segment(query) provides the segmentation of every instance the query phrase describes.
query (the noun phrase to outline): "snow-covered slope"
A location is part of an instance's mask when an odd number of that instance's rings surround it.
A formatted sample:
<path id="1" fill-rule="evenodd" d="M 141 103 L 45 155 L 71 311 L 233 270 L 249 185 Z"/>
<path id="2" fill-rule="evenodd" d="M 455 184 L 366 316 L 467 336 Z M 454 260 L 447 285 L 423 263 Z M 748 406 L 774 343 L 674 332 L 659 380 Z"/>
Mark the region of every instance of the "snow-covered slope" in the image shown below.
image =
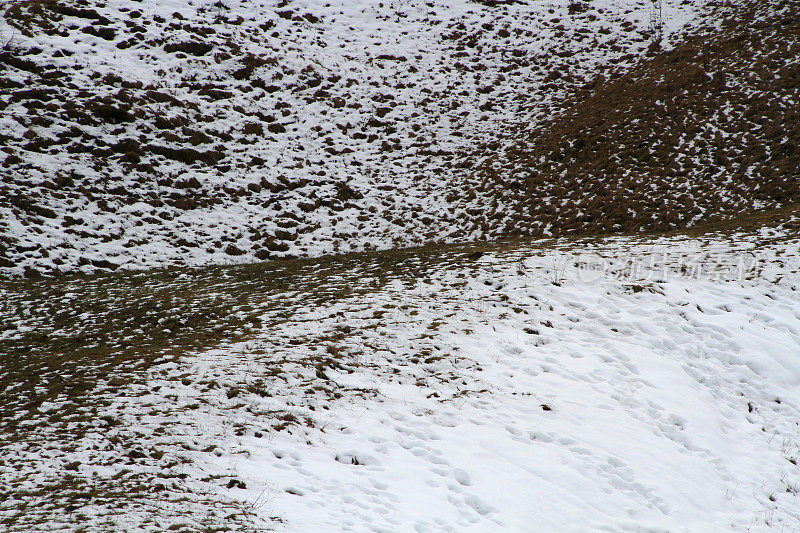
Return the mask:
<path id="1" fill-rule="evenodd" d="M 154 366 L 140 383 L 119 388 L 113 371 L 92 397 L 105 416 L 89 417 L 62 394 L 20 416 L 31 433 L 29 443 L 5 443 L 0 483 L 13 490 L 0 505 L 0 515 L 12 529 L 24 530 L 44 520 L 52 527 L 76 523 L 94 529 L 164 530 L 172 525 L 190 530 L 217 526 L 250 531 L 260 524 L 282 531 L 633 531 L 800 530 L 800 242 L 795 235 L 765 230 L 754 235 L 554 243 L 420 252 L 343 259 L 338 268 L 255 271 L 246 276 L 219 271 L 230 292 L 250 287 L 249 312 L 260 315 L 262 331 L 249 339 Z M 58 439 L 56 425 L 44 421 L 66 410 L 64 429 L 90 424 L 81 440 Z M 59 484 L 66 472 L 72 481 L 62 493 L 26 493 L 22 490 Z M 264 289 L 271 275 L 288 279 L 287 288 L 273 293 Z M 187 271 L 174 281 L 186 284 L 204 273 Z M 103 498 L 109 487 L 128 495 Z M 77 500 L 77 516 L 63 511 Z M 33 325 L 33 315 L 15 326 Z M 81 499 L 90 488 L 97 497 Z"/>
<path id="2" fill-rule="evenodd" d="M 444 1 L 250 1 L 88 0 L 69 3 L 34 0 L 17 0 L 3 4 L 0 30 L 5 44 L 0 60 L 0 269 L 9 274 L 41 271 L 238 262 L 507 233 L 506 192 L 481 189 L 485 177 L 471 168 L 509 142 L 501 134 L 513 123 L 540 123 L 568 104 L 563 100 L 600 73 L 620 72 L 636 63 L 650 43 L 650 1 L 634 0 L 502 2 Z M 703 13 L 706 2 L 663 1 L 664 30 L 668 36 Z"/>

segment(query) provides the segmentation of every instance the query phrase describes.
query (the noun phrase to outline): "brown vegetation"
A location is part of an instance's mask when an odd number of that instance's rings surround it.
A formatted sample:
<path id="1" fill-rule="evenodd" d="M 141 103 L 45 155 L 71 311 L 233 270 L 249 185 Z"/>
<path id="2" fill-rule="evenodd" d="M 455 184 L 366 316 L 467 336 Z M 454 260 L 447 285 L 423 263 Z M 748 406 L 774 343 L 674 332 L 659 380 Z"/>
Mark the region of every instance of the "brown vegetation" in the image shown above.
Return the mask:
<path id="1" fill-rule="evenodd" d="M 800 201 L 800 98 L 800 66 L 795 59 L 800 56 L 800 1 L 788 0 L 762 5 L 750 4 L 731 11 L 726 4 L 717 6 L 726 15 L 720 32 L 706 32 L 691 36 L 673 50 L 662 52 L 655 49 L 635 69 L 613 79 L 597 78 L 574 97 L 570 109 L 542 125 L 514 130 L 511 145 L 476 169 L 493 196 L 512 195 L 511 209 L 498 215 L 511 215 L 512 221 L 500 231 L 506 234 L 541 234 L 548 226 L 553 234 L 590 234 L 614 232 L 662 231 L 686 227 L 700 220 L 735 216 L 762 208 L 771 208 Z"/>

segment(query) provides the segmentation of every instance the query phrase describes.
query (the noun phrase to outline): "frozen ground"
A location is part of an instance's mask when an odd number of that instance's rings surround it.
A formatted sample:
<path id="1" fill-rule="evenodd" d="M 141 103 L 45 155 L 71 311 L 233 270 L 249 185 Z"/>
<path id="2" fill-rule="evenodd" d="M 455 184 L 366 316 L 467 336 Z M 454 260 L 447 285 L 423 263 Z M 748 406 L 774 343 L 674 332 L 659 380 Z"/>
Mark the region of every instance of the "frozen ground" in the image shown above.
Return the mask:
<path id="1" fill-rule="evenodd" d="M 249 531 L 258 526 L 284 531 L 507 531 L 554 530 L 721 531 L 800 530 L 800 325 L 798 238 L 766 230 L 753 235 L 497 245 L 400 254 L 387 261 L 378 256 L 348 259 L 338 269 L 270 274 L 287 278 L 286 290 L 257 292 L 268 280 L 254 276 L 252 306 L 263 322 L 254 336 L 152 367 L 140 382 L 97 395 L 113 425 L 100 422 L 71 448 L 53 440 L 45 423 L 36 428 L 38 442 L 47 443 L 16 472 L 0 469 L 1 481 L 35 486 L 70 462 L 71 475 L 92 483 L 146 476 L 163 491 L 117 515 L 125 500 L 77 505 L 70 516 L 40 500 L 36 511 L 10 521 L 22 499 L 7 498 L 0 511 L 13 530 L 45 516 L 55 530 L 80 516 L 83 524 L 159 530 L 182 524 L 188 529 L 217 525 Z M 119 443 L 133 439 L 140 455 L 122 454 Z M 21 445 L 3 451 L 10 461 L 25 448 Z M 226 508 L 240 508 L 246 513 L 226 520 Z M 38 411 L 57 411 L 58 397 Z M 184 503 L 171 503 L 183 491 Z"/>
<path id="2" fill-rule="evenodd" d="M 491 196 L 472 167 L 500 151 L 501 137 L 514 123 L 539 123 L 560 113 L 565 98 L 594 77 L 635 66 L 651 42 L 650 3 L 645 0 L 513 2 L 433 1 L 215 1 L 134 0 L 88 1 L 79 10 L 46 1 L 16 0 L 0 8 L 0 38 L 9 45 L 0 60 L 3 73 L 0 100 L 0 273 L 19 275 L 30 272 L 238 263 L 288 256 L 304 256 L 498 235 L 509 221 L 506 195 Z M 707 1 L 664 0 L 664 31 L 669 37 L 703 18 Z"/>

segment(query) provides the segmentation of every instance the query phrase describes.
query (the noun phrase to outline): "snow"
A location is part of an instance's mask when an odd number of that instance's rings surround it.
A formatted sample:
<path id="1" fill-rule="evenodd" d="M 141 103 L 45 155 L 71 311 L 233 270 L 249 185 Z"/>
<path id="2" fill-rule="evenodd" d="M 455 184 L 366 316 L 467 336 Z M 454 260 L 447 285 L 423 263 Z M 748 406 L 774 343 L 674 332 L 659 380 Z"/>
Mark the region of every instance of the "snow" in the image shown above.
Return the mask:
<path id="1" fill-rule="evenodd" d="M 40 512 L 51 530 L 67 529 L 161 531 L 175 525 L 297 531 L 661 531 L 800 530 L 800 242 L 783 229 L 752 234 L 503 243 L 411 251 L 336 259 L 337 268 L 271 270 L 298 284 L 282 292 L 250 287 L 263 326 L 255 335 L 150 367 L 142 379 L 118 387 L 112 374 L 94 395 L 105 416 L 89 419 L 63 394 L 14 419 L 37 439 L 4 442 L 0 473 L 0 524 L 28 531 Z M 281 15 L 285 2 L 198 2 L 113 0 L 98 8 L 119 35 L 110 41 L 77 30 L 88 21 L 66 15 L 57 32 L 15 36 L 16 44 L 40 47 L 44 62 L 71 72 L 65 99 L 117 94 L 120 86 L 99 84 L 94 72 L 152 84 L 129 92 L 138 98 L 152 88 L 177 98 L 180 106 L 145 99 L 145 117 L 132 125 L 79 125 L 98 149 L 152 129 L 155 145 L 168 145 L 154 120 L 184 107 L 207 119 L 201 130 L 229 134 L 227 170 L 145 155 L 168 185 L 109 156 L 99 170 L 87 150 L 27 150 L 28 137 L 63 138 L 78 123 L 64 118 L 47 127 L 34 124 L 23 101 L 0 93 L 0 133 L 21 162 L 4 166 L 0 194 L 13 199 L 23 190 L 57 215 L 33 220 L 9 202 L 0 202 L 1 272 L 20 276 L 27 267 L 90 271 L 106 259 L 124 268 L 252 262 L 266 239 L 286 244 L 269 257 L 305 256 L 488 236 L 503 225 L 506 198 L 462 195 L 477 184 L 449 164 L 448 155 L 491 142 L 513 122 L 537 123 L 558 112 L 558 101 L 609 65 L 631 66 L 647 46 L 648 1 L 592 0 L 586 13 L 569 17 L 569 0 L 488 6 L 465 0 L 429 3 L 300 0 L 290 3 L 292 20 Z M 146 480 L 144 494 L 83 501 L 77 515 L 41 490 L 67 478 L 98 490 Z M 706 2 L 664 1 L 665 34 L 701 23 Z M 214 28 L 207 40 L 232 56 L 167 54 L 163 46 L 199 38 L 181 24 Z M 11 314 L 0 340 L 37 332 L 33 306 Z M 53 195 L 43 183 L 73 170 L 94 193 Z M 286 132 L 253 136 L 241 131 L 258 113 L 274 115 Z M 192 198 L 214 197 L 222 202 L 190 209 L 147 202 L 184 194 Z M 276 60 L 257 67 L 248 81 L 232 78 L 246 52 Z M 67 338 L 103 312 L 88 308 L 51 335 Z M 471 208 L 484 215 L 490 202 L 497 218 L 488 230 L 472 226 Z M 367 124 L 385 104 L 392 132 Z M 201 95 L 194 84 L 232 92 L 221 101 Z M 337 186 L 345 183 L 361 196 L 335 204 Z M 3 75 L 27 88 L 32 76 L 9 67 Z M 116 202 L 103 180 L 126 189 L 130 203 Z M 327 97 L 304 85 L 315 76 L 324 81 Z M 546 79 L 555 69 L 575 76 L 570 83 Z M 188 193 L 176 183 L 192 176 L 202 185 Z M 148 23 L 134 46 L 117 47 L 140 31 L 137 20 Z M 565 207 L 571 200 L 548 195 L 544 202 Z M 178 275 L 184 295 L 194 273 Z M 0 301 L 12 301 L 12 289 L 0 287 Z M 49 392 L 42 384 L 24 391 L 20 395 Z M 45 420 L 70 410 L 57 427 Z M 240 256 L 224 252 L 230 243 L 244 251 Z M 148 327 L 162 328 L 167 312 Z M 0 36 L 12 31 L 0 17 Z M 712 123 L 707 131 L 730 134 Z M 250 80 L 277 87 L 268 92 Z M 377 135 L 371 142 L 352 133 Z M 384 151 L 383 140 L 400 147 Z M 246 166 L 255 155 L 264 163 Z"/>
<path id="2" fill-rule="evenodd" d="M 685 527 L 705 531 L 768 525 L 800 527 L 797 494 L 798 471 L 785 454 L 798 455 L 797 393 L 800 382 L 800 308 L 791 300 L 765 307 L 762 290 L 671 279 L 660 285 L 664 293 L 635 298 L 621 295 L 617 285 L 569 283 L 553 290 L 534 277 L 534 289 L 526 287 L 525 280 L 494 270 L 491 275 L 507 284 L 502 291 L 517 302 L 534 294 L 564 315 L 552 332 L 537 322 L 538 308 L 526 306 L 531 314 L 503 320 L 487 307 L 453 303 L 455 324 L 467 322 L 476 329 L 472 335 L 447 334 L 440 341 L 480 367 L 469 380 L 420 388 L 411 383 L 376 383 L 379 401 L 355 401 L 336 411 L 331 429 L 304 446 L 282 438 L 270 445 L 242 442 L 250 458 L 225 459 L 224 467 L 234 469 L 255 490 L 271 487 L 276 491 L 273 505 L 293 531 L 382 530 L 452 531 L 529 530 L 532 524 L 544 530 L 665 529 Z M 535 324 L 541 335 L 525 335 L 524 324 Z M 439 392 L 444 401 L 429 398 L 430 390 Z M 291 450 L 282 458 L 274 455 L 280 448 Z M 289 487 L 303 496 L 286 493 Z"/>
<path id="3" fill-rule="evenodd" d="M 537 123 L 557 112 L 559 101 L 600 72 L 632 65 L 648 45 L 649 3 L 643 0 L 592 0 L 585 12 L 570 14 L 568 0 L 488 6 L 467 0 L 425 3 L 348 1 L 245 2 L 238 0 L 194 2 L 116 0 L 90 3 L 117 34 L 111 41 L 79 31 L 92 20 L 64 15 L 55 34 L 32 27 L 28 37 L 0 16 L 0 35 L 13 35 L 14 47 L 42 49 L 27 59 L 70 74 L 70 84 L 50 86 L 29 73 L 6 69 L 26 89 L 40 86 L 55 93 L 49 103 L 59 108 L 70 102 L 88 110 L 101 95 L 134 105 L 141 116 L 126 124 L 88 124 L 45 109 L 29 114 L 26 99 L 9 90 L 0 119 L 8 147 L 23 161 L 0 171 L 8 174 L 3 196 L 28 195 L 57 214 L 54 219 L 41 219 L 0 204 L 0 233 L 18 248 L 5 251 L 14 266 L 1 266 L 6 274 L 21 275 L 26 268 L 95 271 L 92 261 L 107 261 L 125 268 L 253 262 L 262 246 L 252 235 L 283 240 L 288 250 L 271 250 L 271 256 L 308 256 L 488 236 L 477 228 L 462 236 L 453 221 L 475 220 L 467 213 L 504 199 L 464 197 L 474 187 L 472 173 L 452 168 L 452 157 L 481 159 L 492 153 L 474 151 L 517 123 Z M 225 149 L 224 165 L 187 165 L 141 149 L 142 161 L 156 169 L 135 168 L 118 160 L 123 154 L 96 156 L 93 152 L 132 138 L 148 146 L 209 150 L 222 142 Z M 664 1 L 665 36 L 701 19 L 705 2 Z M 165 132 L 155 119 L 182 115 L 190 127 L 211 137 L 211 142 L 193 145 L 178 125 Z M 176 195 L 220 202 L 187 210 L 167 202 L 157 208 L 143 203 Z M 91 195 L 67 190 L 68 201 L 43 184 L 70 174 Z M 214 50 L 200 57 L 164 50 L 170 45 L 201 40 Z M 251 79 L 233 79 L 247 54 L 268 62 L 256 68 Z M 364 196 L 337 206 L 330 202 L 341 182 Z M 250 121 L 264 125 L 264 135 L 247 135 L 241 130 Z M 282 134 L 267 133 L 265 115 L 287 128 Z M 202 187 L 186 191 L 174 183 L 193 176 Z M 211 98 L 201 92 L 210 87 L 230 92 L 230 98 Z M 43 150 L 26 148 L 30 134 L 46 140 Z M 291 239 L 275 238 L 289 216 Z M 177 103 L 152 100 L 152 91 L 171 96 Z M 130 86 L 103 82 L 107 75 L 119 76 Z M 243 255 L 226 254 L 228 242 L 242 249 Z M 377 59 L 383 54 L 405 57 L 405 61 Z M 554 71 L 570 74 L 557 80 L 547 78 Z M 274 193 L 265 185 L 291 184 Z M 390 110 L 376 125 L 379 107 Z M 320 87 L 307 87 L 310 79 L 322 80 Z M 39 113 L 54 122 L 42 127 Z M 229 195 L 224 190 L 242 190 L 244 195 Z M 223 143 L 215 134 L 230 135 Z"/>
<path id="4" fill-rule="evenodd" d="M 256 338 L 184 357 L 181 364 L 154 369 L 148 383 L 114 399 L 111 409 L 147 443 L 185 448 L 187 486 L 248 507 L 261 522 L 281 531 L 434 531 L 623 530 L 666 531 L 795 530 L 800 528 L 800 415 L 800 306 L 798 302 L 800 251 L 798 240 L 774 233 L 735 237 L 632 239 L 498 246 L 475 259 L 458 250 L 444 251 L 437 263 L 411 254 L 401 264 L 403 275 L 382 272 L 374 263 L 356 261 L 350 267 L 371 290 L 318 303 L 318 298 L 349 283 L 348 273 L 330 274 L 315 293 L 273 294 L 269 300 L 286 304 L 265 308 L 263 332 Z M 117 524 L 135 526 L 134 513 Z M 81 467 L 82 474 L 91 475 L 91 461 Z"/>

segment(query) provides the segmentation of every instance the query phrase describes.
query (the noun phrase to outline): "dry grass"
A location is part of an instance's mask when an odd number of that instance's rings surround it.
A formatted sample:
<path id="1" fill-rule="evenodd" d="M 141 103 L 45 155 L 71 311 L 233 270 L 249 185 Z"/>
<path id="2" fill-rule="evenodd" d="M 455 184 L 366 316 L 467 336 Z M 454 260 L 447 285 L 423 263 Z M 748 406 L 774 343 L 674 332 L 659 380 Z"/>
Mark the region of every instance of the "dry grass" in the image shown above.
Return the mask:
<path id="1" fill-rule="evenodd" d="M 198 493 L 180 477 L 186 458 L 176 451 L 145 440 L 137 429 L 145 422 L 123 421 L 114 403 L 124 391 L 146 388 L 146 378 L 165 363 L 175 369 L 170 378 L 199 392 L 198 401 L 217 390 L 226 409 L 244 409 L 250 396 L 270 397 L 289 375 L 303 382 L 308 396 L 332 403 L 345 393 L 373 397 L 377 390 L 344 390 L 329 378 L 331 374 L 356 371 L 365 362 L 363 353 L 381 349 L 363 344 L 364 333 L 343 322 L 324 332 L 310 327 L 304 335 L 291 333 L 310 309 L 329 309 L 335 314 L 337 303 L 347 301 L 355 306 L 387 283 L 399 281 L 410 290 L 439 271 L 457 268 L 468 277 L 473 267 L 479 270 L 481 254 L 512 252 L 521 245 L 517 240 L 334 256 L 312 260 L 284 260 L 249 265 L 66 276 L 61 278 L 0 281 L 0 323 L 5 324 L 0 344 L 0 414 L 0 473 L 7 483 L 0 489 L 0 500 L 13 503 L 14 513 L 4 512 L 4 526 L 15 531 L 34 528 L 71 509 L 77 525 L 82 507 L 135 509 L 149 517 L 170 514 L 159 502 L 191 502 L 192 508 L 212 511 L 219 503 L 212 494 Z M 183 355 L 232 342 L 253 340 L 246 361 L 261 361 L 256 374 L 246 374 L 244 381 L 203 379 L 182 370 Z M 110 481 L 75 475 L 82 465 L 72 454 L 85 442 L 99 442 L 112 464 L 124 470 Z M 251 413 L 258 418 L 258 432 L 294 431 L 320 423 L 299 411 L 276 409 Z M 783 223 L 797 231 L 799 208 L 756 214 L 712 228 L 729 232 Z M 26 458 L 58 452 L 66 458 L 60 466 L 48 465 L 32 489 L 30 474 L 10 475 L 32 469 Z M 380 308 L 363 308 L 367 322 L 360 327 L 380 329 L 397 309 L 389 303 Z M 572 251 L 586 244 L 586 239 L 567 239 L 526 245 L 533 253 L 539 245 L 543 254 L 554 247 Z M 415 367 L 435 361 L 442 355 L 420 351 L 419 357 L 403 362 L 412 375 Z M 433 318 L 424 337 L 434 338 L 443 322 Z M 197 402 L 181 406 L 176 412 L 187 413 L 203 407 Z M 247 521 L 247 509 L 229 509 L 239 521 Z M 453 312 L 446 302 L 438 302 L 442 313 Z M 40 409 L 45 402 L 54 402 L 58 409 Z M 195 521 L 182 530 L 203 530 Z M 632 292 L 650 289 L 631 285 Z M 401 313 L 416 314 L 415 310 L 403 309 Z M 97 441 L 98 426 L 104 440 Z M 236 435 L 251 431 L 240 427 Z M 155 411 L 171 408 L 153 405 Z"/>
<path id="2" fill-rule="evenodd" d="M 796 99 L 800 85 L 800 65 L 795 61 L 800 53 L 800 23 L 796 16 L 800 3 L 788 0 L 767 6 L 751 3 L 734 6 L 719 2 L 715 8 L 722 22 L 722 31 L 702 30 L 685 38 L 676 49 L 664 52 L 655 48 L 633 70 L 607 78 L 599 77 L 576 94 L 567 110 L 542 125 L 511 130 L 511 146 L 476 169 L 483 188 L 498 196 L 504 193 L 513 196 L 508 209 L 495 214 L 512 220 L 505 228 L 488 228 L 499 234 L 540 235 L 547 224 L 552 234 L 596 234 L 675 230 L 706 220 L 737 217 L 758 210 L 797 203 L 800 179 L 800 102 Z"/>

